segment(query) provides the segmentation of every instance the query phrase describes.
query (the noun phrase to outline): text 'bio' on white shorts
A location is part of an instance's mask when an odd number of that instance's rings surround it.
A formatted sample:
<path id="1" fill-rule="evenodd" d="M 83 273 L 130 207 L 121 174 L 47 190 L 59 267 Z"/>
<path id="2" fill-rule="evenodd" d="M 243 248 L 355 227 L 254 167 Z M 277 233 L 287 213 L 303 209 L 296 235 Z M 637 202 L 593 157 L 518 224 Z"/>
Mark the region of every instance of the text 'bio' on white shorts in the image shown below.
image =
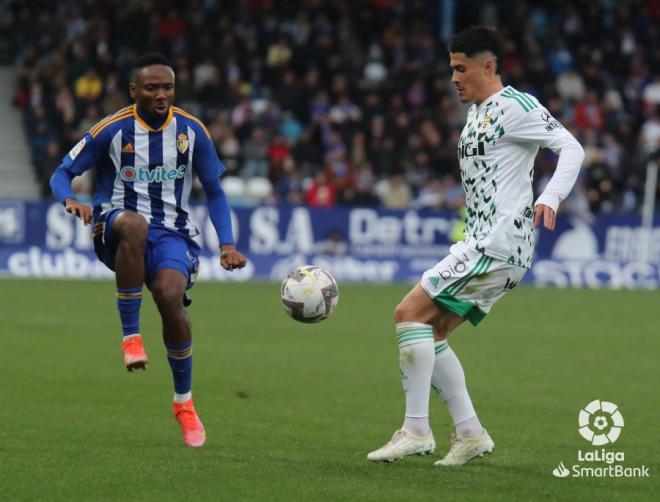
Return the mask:
<path id="1" fill-rule="evenodd" d="M 496 258 L 490 257 L 469 247 L 463 241 L 450 246 L 450 254 L 445 258 L 423 274 L 420 285 L 439 306 L 466 319 L 476 326 L 487 314 L 495 302 L 516 286 L 528 270 Z"/>

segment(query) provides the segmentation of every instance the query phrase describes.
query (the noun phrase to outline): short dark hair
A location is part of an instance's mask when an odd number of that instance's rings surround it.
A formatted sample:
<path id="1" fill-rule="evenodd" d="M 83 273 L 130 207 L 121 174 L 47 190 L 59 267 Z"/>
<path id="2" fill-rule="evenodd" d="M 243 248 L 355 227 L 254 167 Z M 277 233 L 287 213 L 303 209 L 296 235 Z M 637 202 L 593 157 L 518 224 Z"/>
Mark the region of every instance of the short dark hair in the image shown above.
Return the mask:
<path id="1" fill-rule="evenodd" d="M 487 26 L 480 25 L 478 26 L 473 26 L 454 35 L 447 46 L 450 53 L 465 53 L 467 57 L 472 57 L 478 53 L 487 51 L 493 53 L 496 59 L 496 73 L 500 72 L 501 63 L 503 51 L 503 44 L 502 39 L 495 29 Z"/>
<path id="2" fill-rule="evenodd" d="M 167 58 L 163 54 L 159 53 L 149 53 L 139 57 L 133 66 L 132 77 L 134 80 L 137 73 L 144 68 L 149 66 L 156 65 L 161 65 L 166 66 L 172 68 L 172 66 Z"/>

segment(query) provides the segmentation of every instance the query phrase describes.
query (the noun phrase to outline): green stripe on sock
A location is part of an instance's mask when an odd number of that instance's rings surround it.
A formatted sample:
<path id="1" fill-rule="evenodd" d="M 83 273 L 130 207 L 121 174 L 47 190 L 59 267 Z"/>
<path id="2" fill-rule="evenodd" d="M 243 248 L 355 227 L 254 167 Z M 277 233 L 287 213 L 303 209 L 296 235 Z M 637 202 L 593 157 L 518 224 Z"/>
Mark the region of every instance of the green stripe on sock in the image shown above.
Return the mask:
<path id="1" fill-rule="evenodd" d="M 419 333 L 426 333 L 431 331 L 432 330 L 429 326 L 428 328 L 415 328 L 407 330 L 403 330 L 400 332 L 398 332 L 396 336 L 401 336 L 406 334 Z"/>
<path id="2" fill-rule="evenodd" d="M 424 327 L 419 326 L 408 328 L 409 329 L 404 328 L 400 330 L 402 331 L 396 336 L 397 345 L 401 346 L 410 342 L 416 341 L 433 340 L 433 333 L 431 325 Z"/>
<path id="3" fill-rule="evenodd" d="M 397 338 L 397 342 L 400 346 L 403 343 L 408 342 L 414 340 L 420 340 L 433 339 L 433 337 L 432 333 L 427 334 L 429 335 L 413 335 L 405 337 Z"/>
<path id="4" fill-rule="evenodd" d="M 397 336 L 397 340 L 407 338 L 416 337 L 420 337 L 424 338 L 433 336 L 431 330 L 426 331 L 428 332 L 412 333 L 405 333 Z"/>
<path id="5" fill-rule="evenodd" d="M 400 323 L 403 324 L 411 324 L 414 326 L 407 326 L 403 327 L 397 326 L 396 329 L 396 333 L 397 335 L 405 333 L 410 331 L 421 330 L 426 330 L 431 329 L 430 325 L 419 323 L 415 323 L 411 322 L 409 323 Z"/>
<path id="6" fill-rule="evenodd" d="M 441 353 L 448 348 L 448 344 L 449 343 L 445 342 L 435 346 L 435 355 L 437 355 Z"/>
<path id="7" fill-rule="evenodd" d="M 430 333 L 420 334 L 409 334 L 401 335 L 396 338 L 397 342 L 399 342 L 414 338 L 429 338 L 433 336 L 431 331 Z"/>

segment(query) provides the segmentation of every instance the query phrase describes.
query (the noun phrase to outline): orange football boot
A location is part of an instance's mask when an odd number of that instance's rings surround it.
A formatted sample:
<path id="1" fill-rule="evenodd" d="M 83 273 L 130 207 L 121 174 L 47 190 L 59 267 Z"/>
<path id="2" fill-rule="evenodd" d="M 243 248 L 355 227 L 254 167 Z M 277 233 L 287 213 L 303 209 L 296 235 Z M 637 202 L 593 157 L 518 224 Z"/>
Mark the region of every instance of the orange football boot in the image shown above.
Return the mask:
<path id="1" fill-rule="evenodd" d="M 194 406 L 192 399 L 182 403 L 173 402 L 173 407 L 174 415 L 181 427 L 184 442 L 187 446 L 196 447 L 200 447 L 204 445 L 206 438 L 205 429 L 196 412 Z"/>
<path id="2" fill-rule="evenodd" d="M 140 335 L 130 336 L 124 339 L 122 343 L 122 349 L 124 357 L 124 363 L 128 371 L 132 372 L 135 370 L 147 370 L 148 357 L 145 351 L 142 339 Z"/>

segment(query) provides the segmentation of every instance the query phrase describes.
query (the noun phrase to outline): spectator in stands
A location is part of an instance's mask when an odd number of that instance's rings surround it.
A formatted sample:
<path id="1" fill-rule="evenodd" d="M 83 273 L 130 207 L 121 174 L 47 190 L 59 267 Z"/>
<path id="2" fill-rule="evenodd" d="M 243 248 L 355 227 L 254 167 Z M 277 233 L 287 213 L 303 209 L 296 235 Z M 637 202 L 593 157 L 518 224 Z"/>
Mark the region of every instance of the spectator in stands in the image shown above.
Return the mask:
<path id="1" fill-rule="evenodd" d="M 103 83 L 95 68 L 89 68 L 86 72 L 75 81 L 75 95 L 82 103 L 93 103 L 100 97 L 103 90 Z"/>
<path id="2" fill-rule="evenodd" d="M 412 191 L 410 187 L 406 182 L 402 172 L 396 171 L 390 175 L 387 179 L 381 181 L 376 188 L 377 193 L 380 198 L 382 205 L 387 208 L 398 209 L 404 209 L 410 207 L 412 200 Z"/>
<path id="3" fill-rule="evenodd" d="M 14 102 L 23 110 L 27 130 L 36 134 L 29 142 L 36 172 L 47 172 L 49 143 L 56 141 L 62 153 L 93 122 L 128 103 L 127 82 L 136 54 L 147 49 L 164 52 L 177 64 L 177 102 L 222 132 L 216 148 L 243 178 L 268 174 L 275 183 L 300 176 L 309 182 L 328 160 L 354 177 L 337 194 L 338 203 L 378 203 L 375 186 L 395 170 L 401 170 L 414 199 L 425 186 L 458 177 L 456 145 L 465 117 L 449 86 L 445 46 L 437 20 L 423 0 L 376 2 L 298 2 L 295 11 L 276 2 L 232 2 L 220 9 L 212 2 L 173 5 L 162 11 L 156 2 L 128 2 L 120 9 L 108 10 L 102 0 L 90 0 L 82 7 L 73 2 L 38 2 L 15 0 L 10 3 L 12 53 L 16 56 L 18 85 Z M 567 4 L 553 0 L 548 3 L 516 2 L 513 10 L 508 3 L 479 2 L 456 15 L 456 30 L 489 16 L 507 35 L 503 68 L 511 85 L 535 93 L 561 122 L 572 125 L 605 155 L 583 182 L 595 210 L 607 196 L 615 210 L 625 197 L 627 209 L 641 200 L 646 155 L 655 143 L 660 84 L 657 45 L 658 10 L 643 2 L 633 9 L 621 2 Z M 340 143 L 347 151 L 341 158 L 334 151 Z M 452 204 L 444 193 L 442 208 Z M 612 188 L 602 180 L 613 179 Z M 292 171 L 283 165 L 293 161 Z"/>
<path id="4" fill-rule="evenodd" d="M 660 105 L 660 75 L 656 75 L 651 83 L 644 88 L 643 95 L 644 104 L 646 108 L 651 109 L 659 105 Z"/>
<path id="5" fill-rule="evenodd" d="M 579 129 L 593 128 L 599 130 L 603 127 L 604 121 L 604 116 L 603 109 L 596 91 L 590 89 L 586 93 L 584 99 L 577 103 L 575 110 L 575 126 Z"/>
<path id="6" fill-rule="evenodd" d="M 269 177 L 273 182 L 277 180 L 283 175 L 284 162 L 290 155 L 290 146 L 282 135 L 278 134 L 273 139 L 268 147 Z"/>
<path id="7" fill-rule="evenodd" d="M 243 152 L 244 165 L 242 175 L 247 178 L 259 176 L 260 177 L 267 177 L 269 167 L 268 162 L 268 144 L 265 138 L 263 129 L 259 127 L 255 127 L 252 131 L 249 139 L 244 143 Z"/>
<path id="8" fill-rule="evenodd" d="M 307 190 L 306 197 L 306 203 L 311 207 L 330 207 L 334 206 L 337 200 L 337 196 L 335 187 L 324 170 L 320 170 L 315 176 L 313 181 Z"/>

